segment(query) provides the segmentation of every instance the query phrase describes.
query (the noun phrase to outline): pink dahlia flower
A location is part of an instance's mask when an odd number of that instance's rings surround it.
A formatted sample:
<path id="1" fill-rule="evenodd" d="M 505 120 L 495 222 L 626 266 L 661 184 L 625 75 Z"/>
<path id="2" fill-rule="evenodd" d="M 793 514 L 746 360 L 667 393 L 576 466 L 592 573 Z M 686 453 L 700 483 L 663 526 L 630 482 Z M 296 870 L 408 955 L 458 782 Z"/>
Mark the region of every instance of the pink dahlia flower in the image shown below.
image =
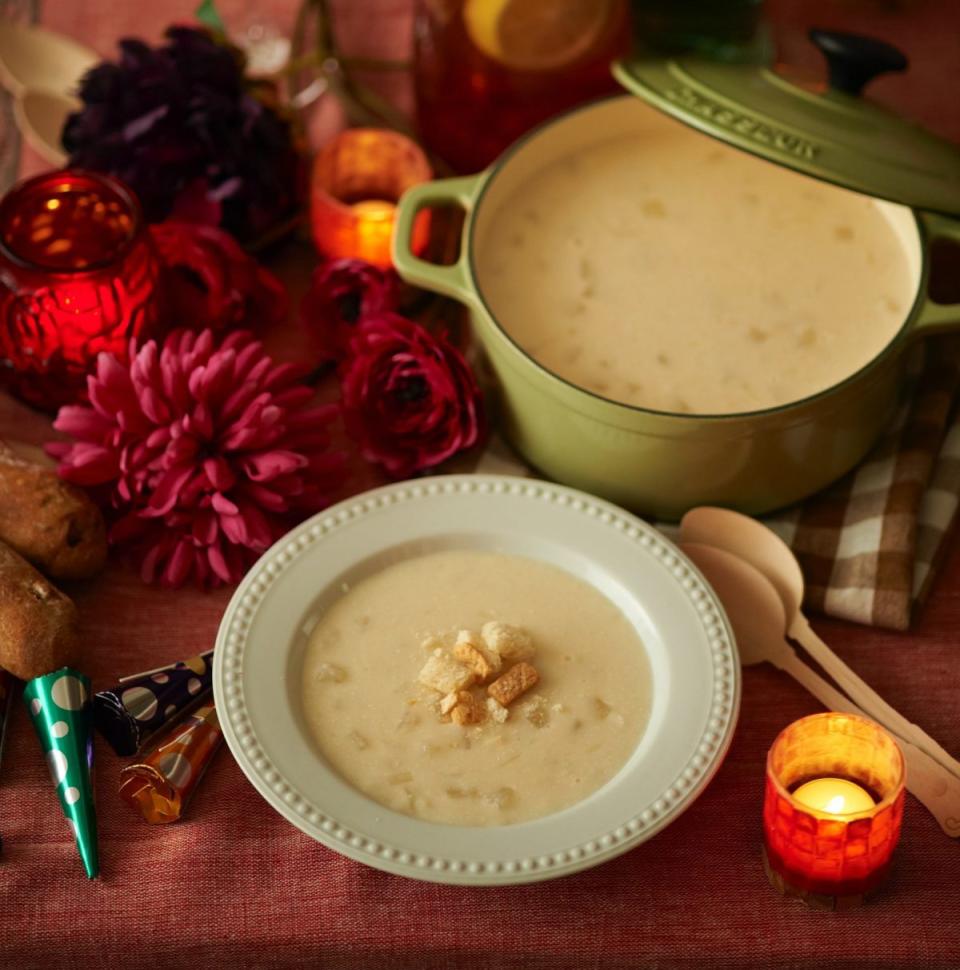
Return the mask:
<path id="1" fill-rule="evenodd" d="M 111 518 L 110 542 L 131 547 L 145 581 L 176 588 L 191 580 L 204 587 L 236 582 L 253 560 L 298 519 L 325 506 L 342 478 L 342 456 L 330 451 L 327 427 L 336 414 L 336 406 L 310 407 L 314 391 L 300 383 L 305 371 L 296 365 L 275 363 L 247 331 L 234 331 L 219 344 L 208 329 L 201 333 L 179 330 L 168 335 L 160 347 L 154 340 L 131 350 L 129 364 L 105 353 L 98 357 L 96 372 L 88 378 L 89 404 L 62 407 L 54 426 L 75 440 L 49 445 L 49 451 L 60 460 L 60 475 L 67 480 L 90 488 Z"/>

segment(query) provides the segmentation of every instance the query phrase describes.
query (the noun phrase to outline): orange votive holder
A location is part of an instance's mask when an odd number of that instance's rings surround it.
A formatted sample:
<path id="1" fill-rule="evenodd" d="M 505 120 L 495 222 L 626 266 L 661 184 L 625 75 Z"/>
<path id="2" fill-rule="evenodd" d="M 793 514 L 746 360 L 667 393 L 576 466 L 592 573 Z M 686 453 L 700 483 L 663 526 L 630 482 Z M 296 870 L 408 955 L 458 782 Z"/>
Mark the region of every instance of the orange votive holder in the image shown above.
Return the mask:
<path id="1" fill-rule="evenodd" d="M 396 214 L 396 204 L 406 190 L 431 179 L 432 171 L 424 153 L 413 141 L 396 132 L 380 129 L 354 128 L 341 132 L 319 152 L 313 163 L 311 189 L 311 223 L 314 242 L 320 253 L 329 258 L 356 258 L 384 269 L 391 267 L 390 249 Z M 426 247 L 429 235 L 429 212 L 424 211 L 415 219 L 411 242 L 412 251 L 419 254 Z"/>
<path id="2" fill-rule="evenodd" d="M 784 893 L 799 896 L 812 905 L 840 908 L 855 905 L 882 882 L 888 872 L 901 829 L 905 775 L 903 756 L 893 737 L 874 722 L 858 716 L 832 712 L 813 715 L 794 722 L 782 731 L 768 752 L 763 820 L 765 859 L 769 880 Z"/>

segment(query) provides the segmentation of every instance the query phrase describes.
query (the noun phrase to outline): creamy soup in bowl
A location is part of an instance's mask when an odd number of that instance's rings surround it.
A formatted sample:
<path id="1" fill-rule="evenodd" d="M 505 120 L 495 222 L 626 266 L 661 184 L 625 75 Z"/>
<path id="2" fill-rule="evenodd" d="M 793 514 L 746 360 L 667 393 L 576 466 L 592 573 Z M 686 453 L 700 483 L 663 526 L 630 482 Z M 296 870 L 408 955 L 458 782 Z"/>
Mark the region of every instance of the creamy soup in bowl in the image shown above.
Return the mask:
<path id="1" fill-rule="evenodd" d="M 545 816 L 584 800 L 616 775 L 637 747 L 648 719 L 651 699 L 650 666 L 638 632 L 618 607 L 590 584 L 553 565 L 520 556 L 476 550 L 447 550 L 402 560 L 358 582 L 330 607 L 312 632 L 303 665 L 302 698 L 305 720 L 321 755 L 352 786 L 388 808 L 429 821 L 470 826 L 507 825 Z"/>
<path id="2" fill-rule="evenodd" d="M 498 323 L 524 351 L 557 376 L 611 400 L 659 411 L 698 414 L 731 414 L 765 410 L 803 399 L 838 384 L 876 357 L 894 338 L 912 306 L 916 288 L 915 270 L 905 255 L 903 227 L 890 221 L 889 208 L 873 199 L 790 171 L 715 141 L 668 118 L 648 128 L 577 147 L 522 179 L 484 220 L 475 240 L 475 265 L 480 293 Z"/>
<path id="3" fill-rule="evenodd" d="M 226 743 L 257 792 L 286 819 L 329 848 L 364 864 L 413 878 L 460 884 L 509 884 L 556 878 L 611 858 L 654 836 L 691 805 L 713 778 L 730 744 L 739 707 L 740 671 L 731 634 L 713 593 L 673 544 L 643 521 L 591 496 L 549 482 L 471 473 L 399 482 L 341 502 L 294 528 L 252 568 L 227 607 L 215 645 L 214 692 Z"/>

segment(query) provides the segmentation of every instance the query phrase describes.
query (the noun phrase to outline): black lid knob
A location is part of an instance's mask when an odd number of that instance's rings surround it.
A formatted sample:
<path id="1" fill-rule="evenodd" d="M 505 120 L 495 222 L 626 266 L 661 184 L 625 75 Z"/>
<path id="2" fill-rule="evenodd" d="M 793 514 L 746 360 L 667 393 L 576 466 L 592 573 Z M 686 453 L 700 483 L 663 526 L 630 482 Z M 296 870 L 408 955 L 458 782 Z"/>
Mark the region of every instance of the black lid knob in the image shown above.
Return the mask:
<path id="1" fill-rule="evenodd" d="M 857 96 L 873 78 L 883 73 L 904 71 L 909 63 L 905 54 L 894 46 L 883 41 L 857 34 L 817 29 L 812 29 L 809 33 L 810 38 L 824 55 L 828 63 L 830 88 Z"/>

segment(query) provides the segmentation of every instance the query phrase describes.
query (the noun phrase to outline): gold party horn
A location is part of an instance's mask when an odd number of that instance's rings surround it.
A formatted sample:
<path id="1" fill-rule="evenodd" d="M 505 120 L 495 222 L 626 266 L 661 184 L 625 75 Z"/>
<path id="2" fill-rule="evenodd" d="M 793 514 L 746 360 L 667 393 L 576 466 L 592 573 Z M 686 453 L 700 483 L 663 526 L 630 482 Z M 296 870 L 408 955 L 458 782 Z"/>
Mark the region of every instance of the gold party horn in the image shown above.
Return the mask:
<path id="1" fill-rule="evenodd" d="M 140 762 L 123 768 L 120 773 L 121 781 L 118 793 L 151 824 L 163 824 L 179 820 L 223 739 L 214 705 L 210 703 L 199 708 L 182 722 L 174 726 Z"/>

